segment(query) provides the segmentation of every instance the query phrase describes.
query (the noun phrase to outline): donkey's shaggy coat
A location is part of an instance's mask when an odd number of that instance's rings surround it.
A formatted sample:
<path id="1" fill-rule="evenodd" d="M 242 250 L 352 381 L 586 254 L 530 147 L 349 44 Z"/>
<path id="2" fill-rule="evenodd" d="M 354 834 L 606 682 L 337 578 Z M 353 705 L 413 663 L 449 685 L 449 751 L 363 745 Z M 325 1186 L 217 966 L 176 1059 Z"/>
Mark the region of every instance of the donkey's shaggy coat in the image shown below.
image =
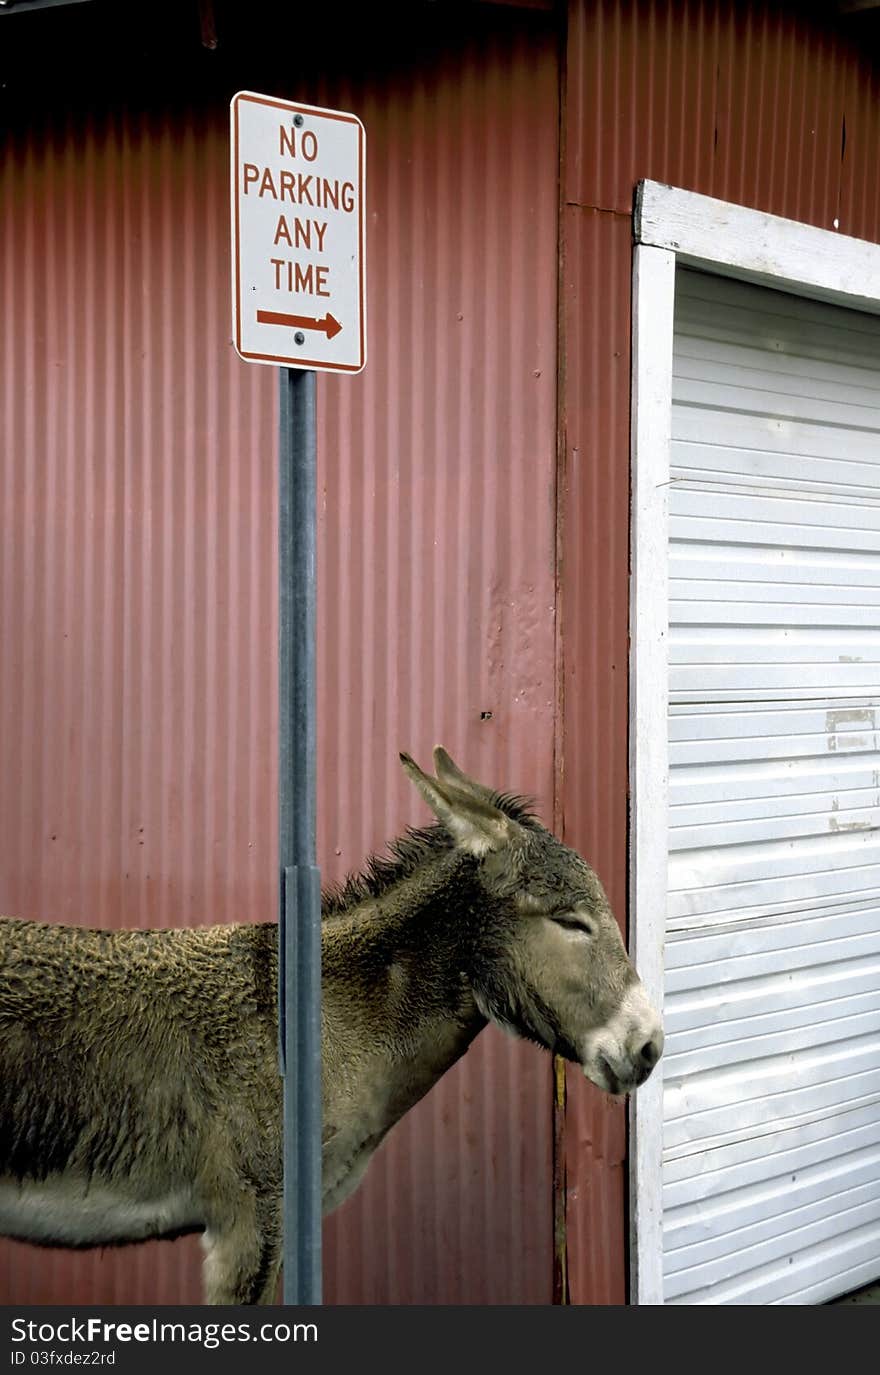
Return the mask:
<path id="1" fill-rule="evenodd" d="M 281 1096 L 277 1054 L 277 927 L 273 924 L 155 931 L 100 931 L 8 919 L 0 922 L 0 1233 L 36 1243 L 77 1247 L 204 1232 L 206 1299 L 216 1304 L 272 1302 L 277 1285 L 281 1235 Z M 431 829 L 409 832 L 361 876 L 325 897 L 322 928 L 323 1162 L 325 1211 L 333 1209 L 356 1187 L 381 1139 L 458 1058 L 489 1019 L 581 1064 L 586 1074 L 609 1093 L 625 1092 L 643 1082 L 662 1050 L 662 1032 L 627 956 L 601 885 L 589 865 L 545 830 L 521 803 L 472 782 L 438 748 L 433 779 L 403 755 L 403 767 L 439 820 Z"/>

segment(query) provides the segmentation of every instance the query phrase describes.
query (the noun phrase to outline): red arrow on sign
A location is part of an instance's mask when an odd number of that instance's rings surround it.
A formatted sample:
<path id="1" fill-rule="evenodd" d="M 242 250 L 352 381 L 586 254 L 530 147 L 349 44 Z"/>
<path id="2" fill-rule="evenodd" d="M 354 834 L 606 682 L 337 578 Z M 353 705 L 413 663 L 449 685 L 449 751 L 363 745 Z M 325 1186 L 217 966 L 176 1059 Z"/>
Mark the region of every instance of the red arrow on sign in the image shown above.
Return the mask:
<path id="1" fill-rule="evenodd" d="M 319 330 L 325 333 L 328 340 L 334 338 L 344 327 L 328 312 L 324 318 L 304 317 L 283 313 L 261 310 L 257 310 L 257 322 L 262 323 L 289 326 L 297 328 Z"/>

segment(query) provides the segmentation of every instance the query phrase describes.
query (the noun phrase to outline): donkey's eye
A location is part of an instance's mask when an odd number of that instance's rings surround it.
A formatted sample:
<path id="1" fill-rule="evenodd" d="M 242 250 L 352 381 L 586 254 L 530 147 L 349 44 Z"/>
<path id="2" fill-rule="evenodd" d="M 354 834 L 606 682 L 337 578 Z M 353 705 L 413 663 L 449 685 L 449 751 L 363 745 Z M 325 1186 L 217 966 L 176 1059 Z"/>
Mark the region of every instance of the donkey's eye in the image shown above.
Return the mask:
<path id="1" fill-rule="evenodd" d="M 564 928 L 584 935 L 591 936 L 595 933 L 592 924 L 585 920 L 574 917 L 565 916 L 553 917 L 554 922 Z"/>

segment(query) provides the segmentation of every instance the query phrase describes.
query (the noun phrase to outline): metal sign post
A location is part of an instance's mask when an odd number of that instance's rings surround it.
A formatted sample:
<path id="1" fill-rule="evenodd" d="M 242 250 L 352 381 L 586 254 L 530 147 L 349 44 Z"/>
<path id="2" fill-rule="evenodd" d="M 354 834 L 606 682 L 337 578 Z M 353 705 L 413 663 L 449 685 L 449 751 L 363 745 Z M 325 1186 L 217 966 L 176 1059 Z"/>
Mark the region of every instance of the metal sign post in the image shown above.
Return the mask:
<path id="1" fill-rule="evenodd" d="M 321 913 L 320 874 L 316 859 L 316 370 L 354 373 L 363 369 L 366 351 L 364 213 L 365 135 L 359 120 L 352 115 L 240 91 L 231 103 L 233 343 L 243 360 L 280 366 L 279 501 L 279 1052 L 283 1089 L 283 1302 L 310 1305 L 321 1303 Z"/>
<path id="2" fill-rule="evenodd" d="M 279 859 L 281 878 L 279 921 L 279 999 L 284 1135 L 284 1303 L 293 1304 L 321 1303 L 321 1206 L 320 873 L 316 861 L 316 380 L 314 371 L 280 370 L 279 497 Z"/>

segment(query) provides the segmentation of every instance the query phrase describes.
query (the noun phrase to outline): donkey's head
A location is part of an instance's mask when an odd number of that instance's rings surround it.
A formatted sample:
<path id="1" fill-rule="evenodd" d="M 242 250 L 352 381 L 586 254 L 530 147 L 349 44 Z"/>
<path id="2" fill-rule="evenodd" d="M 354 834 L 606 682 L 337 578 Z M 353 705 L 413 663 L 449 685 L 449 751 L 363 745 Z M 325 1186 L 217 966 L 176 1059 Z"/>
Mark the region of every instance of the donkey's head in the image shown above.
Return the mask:
<path id="1" fill-rule="evenodd" d="M 488 1019 L 579 1064 L 588 1078 L 609 1094 L 624 1094 L 644 1082 L 662 1053 L 664 1038 L 660 1022 L 627 955 L 620 932 L 599 879 L 587 863 L 539 824 L 519 801 L 498 795 L 462 774 L 442 747 L 434 750 L 435 778 L 424 773 L 408 755 L 401 755 L 402 765 L 461 853 L 472 857 L 482 899 L 470 918 L 475 925 L 467 972 L 478 1007 Z"/>

